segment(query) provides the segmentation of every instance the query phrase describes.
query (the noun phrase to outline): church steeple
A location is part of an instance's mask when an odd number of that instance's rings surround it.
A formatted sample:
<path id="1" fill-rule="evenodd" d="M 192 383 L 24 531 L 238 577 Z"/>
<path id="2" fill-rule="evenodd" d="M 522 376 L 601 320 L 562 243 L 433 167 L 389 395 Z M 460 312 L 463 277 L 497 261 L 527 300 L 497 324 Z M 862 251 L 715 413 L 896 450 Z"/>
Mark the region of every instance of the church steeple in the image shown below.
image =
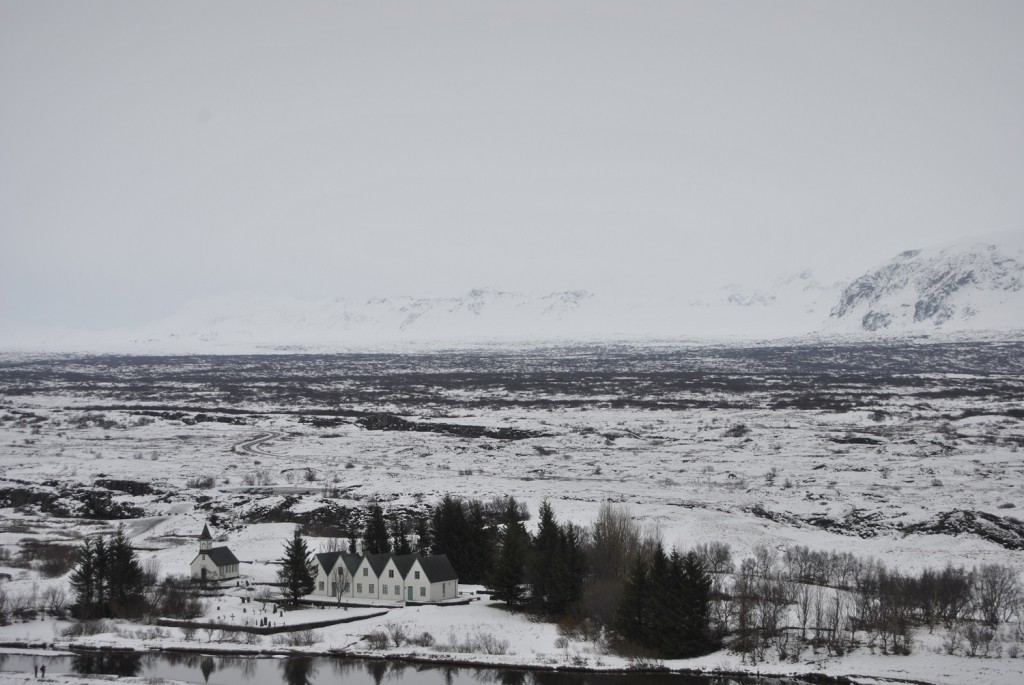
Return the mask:
<path id="1" fill-rule="evenodd" d="M 212 547 L 212 537 L 207 526 L 204 522 L 204 526 L 201 534 L 199 538 L 199 548 L 201 552 L 208 550 Z"/>

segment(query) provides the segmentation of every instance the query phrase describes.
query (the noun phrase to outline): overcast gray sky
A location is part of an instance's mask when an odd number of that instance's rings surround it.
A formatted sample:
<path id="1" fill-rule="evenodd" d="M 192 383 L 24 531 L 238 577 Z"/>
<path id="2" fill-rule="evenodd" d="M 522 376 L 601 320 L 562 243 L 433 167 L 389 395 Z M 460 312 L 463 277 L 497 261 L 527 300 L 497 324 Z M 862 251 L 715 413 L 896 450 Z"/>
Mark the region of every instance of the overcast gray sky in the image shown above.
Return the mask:
<path id="1" fill-rule="evenodd" d="M 137 323 L 164 315 L 191 298 L 237 290 L 279 293 L 307 299 L 405 294 L 454 295 L 478 286 L 533 291 L 580 288 L 604 292 L 687 296 L 702 284 L 767 279 L 811 266 L 823 276 L 852 276 L 906 248 L 1024 227 L 1024 3 L 1017 0 L 802 2 L 783 1 L 365 2 L 61 2 L 0 0 L 0 319 L 92 327 Z"/>

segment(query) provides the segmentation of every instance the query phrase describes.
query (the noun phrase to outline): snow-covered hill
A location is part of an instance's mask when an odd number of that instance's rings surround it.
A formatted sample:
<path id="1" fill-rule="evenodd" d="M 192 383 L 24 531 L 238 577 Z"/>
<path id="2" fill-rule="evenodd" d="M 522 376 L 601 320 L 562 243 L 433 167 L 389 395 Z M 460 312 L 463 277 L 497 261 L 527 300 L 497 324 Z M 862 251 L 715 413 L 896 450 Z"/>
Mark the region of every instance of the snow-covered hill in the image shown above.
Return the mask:
<path id="1" fill-rule="evenodd" d="M 974 242 L 906 252 L 850 281 L 820 282 L 809 270 L 761 287 L 728 286 L 698 299 L 689 292 L 656 293 L 642 298 L 621 298 L 576 289 L 539 295 L 478 288 L 461 296 L 438 298 L 411 297 L 377 298 L 361 301 L 339 298 L 311 302 L 276 296 L 237 294 L 193 301 L 171 316 L 134 329 L 89 333 L 35 331 L 19 336 L 5 330 L 0 344 L 7 349 L 172 352 L 235 351 L 306 348 L 318 350 L 397 343 L 573 340 L 714 339 L 766 339 L 814 334 L 859 336 L 1024 330 L 1024 240 L 1019 236 L 1002 236 L 998 241 Z"/>
<path id="2" fill-rule="evenodd" d="M 909 250 L 854 280 L 844 289 L 832 310 L 826 331 L 859 331 L 988 330 L 1019 329 L 1024 327 L 1024 251 L 1019 242 L 1003 241 L 1000 245 L 989 242 L 955 245 L 927 250 Z"/>
<path id="3" fill-rule="evenodd" d="M 177 313 L 132 333 L 137 342 L 190 341 L 214 343 L 321 344 L 343 341 L 361 342 L 402 339 L 425 340 L 449 340 L 557 336 L 571 327 L 592 295 L 584 291 L 559 292 L 538 296 L 487 289 L 474 289 L 462 297 L 439 298 L 376 298 L 361 302 L 337 298 L 315 302 L 251 295 L 237 295 L 194 301 Z"/>

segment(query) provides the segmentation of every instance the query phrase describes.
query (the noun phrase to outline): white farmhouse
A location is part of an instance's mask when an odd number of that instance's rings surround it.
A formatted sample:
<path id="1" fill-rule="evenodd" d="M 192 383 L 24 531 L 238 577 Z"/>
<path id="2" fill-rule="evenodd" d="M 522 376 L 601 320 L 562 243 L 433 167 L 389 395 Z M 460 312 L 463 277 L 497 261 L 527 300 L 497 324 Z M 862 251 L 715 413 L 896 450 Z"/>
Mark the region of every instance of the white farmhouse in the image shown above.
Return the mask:
<path id="1" fill-rule="evenodd" d="M 333 552 L 316 554 L 317 575 L 313 595 L 359 600 L 381 600 L 410 603 L 435 603 L 458 597 L 458 575 L 445 555 L 421 556 L 415 555 L 369 554 L 365 555 Z"/>
<path id="2" fill-rule="evenodd" d="M 212 547 L 213 540 L 207 525 L 205 524 L 199 539 L 199 552 L 191 563 L 191 577 L 196 580 L 207 581 L 218 581 L 239 578 L 239 561 L 227 546 Z"/>

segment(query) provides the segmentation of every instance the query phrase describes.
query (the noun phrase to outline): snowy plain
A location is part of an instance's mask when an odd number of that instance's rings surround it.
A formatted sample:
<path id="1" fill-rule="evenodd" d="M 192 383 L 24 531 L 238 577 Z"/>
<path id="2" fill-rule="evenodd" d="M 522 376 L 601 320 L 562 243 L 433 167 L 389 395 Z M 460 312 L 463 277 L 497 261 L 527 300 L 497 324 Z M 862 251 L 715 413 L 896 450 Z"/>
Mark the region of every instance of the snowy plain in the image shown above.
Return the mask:
<path id="1" fill-rule="evenodd" d="M 1024 570 L 1016 509 L 1024 505 L 1022 382 L 1024 344 L 1010 336 L 987 341 L 924 341 L 751 345 L 621 345 L 456 349 L 414 355 L 395 353 L 213 357 L 113 357 L 8 355 L 0 368 L 4 390 L 0 415 L 0 485 L 8 502 L 25 491 L 39 496 L 34 503 L 4 508 L 0 542 L 13 559 L 25 539 L 75 542 L 117 523 L 84 518 L 74 499 L 89 491 L 106 491 L 111 503 L 137 508 L 127 527 L 143 561 L 163 575 L 186 573 L 203 521 L 213 518 L 218 537 L 242 560 L 242 575 L 252 583 L 273 582 L 284 542 L 296 523 L 319 511 L 343 511 L 355 524 L 364 505 L 376 499 L 388 510 L 416 511 L 447 494 L 485 499 L 511 493 L 534 511 L 547 498 L 560 519 L 588 525 L 606 500 L 627 506 L 642 525 L 659 531 L 667 546 L 689 547 L 711 541 L 728 541 L 738 561 L 762 543 L 778 550 L 795 544 L 871 557 L 900 570 L 1000 562 Z M 313 652 L 372 653 L 362 637 L 395 622 L 454 646 L 478 634 L 500 635 L 510 643 L 506 654 L 485 657 L 493 664 L 626 668 L 630 663 L 582 640 L 558 647 L 558 627 L 510 614 L 484 597 L 465 606 L 391 609 L 387 616 L 317 630 Z M 1015 639 L 1006 627 L 999 657 L 971 658 L 943 654 L 941 632 L 919 631 L 911 656 L 882 656 L 863 646 L 840 658 L 805 651 L 800 662 L 758 663 L 759 673 L 823 673 L 944 683 L 975 682 L 1016 683 L 1024 679 L 1024 660 L 1008 654 Z M 361 415 L 383 411 L 422 423 L 524 430 L 530 437 L 512 440 L 425 431 L 374 431 L 359 425 Z M 117 632 L 76 639 L 77 644 L 99 646 L 199 646 L 206 636 L 186 642 L 175 627 L 154 641 L 139 637 L 139 627 L 122 624 Z M 0 640 L 63 644 L 54 620 L 0 627 Z M 64 585 L 66 578 L 43 579 L 35 569 L 10 565 L 4 589 L 11 593 Z M 692 670 L 745 670 L 741 656 L 724 649 L 705 658 L 665 664 Z M 207 616 L 242 620 L 239 589 L 207 607 Z M 135 495 L 96 485 L 111 480 L 143 481 L 153 492 Z M 942 528 L 948 512 L 969 512 L 974 527 Z M 477 662 L 482 655 L 431 649 L 430 657 Z M 245 651 L 273 647 L 268 636 L 253 645 L 208 645 Z M 290 621 L 340 610 L 314 609 L 288 615 Z M 65 507 L 64 516 L 45 510 L 44 499 Z M 386 653 L 408 655 L 424 649 L 406 646 Z M 978 524 L 980 514 L 995 519 L 995 529 Z M 210 487 L 189 486 L 205 476 L 214 481 Z M 314 548 L 329 545 L 329 539 L 310 539 Z M 266 482 L 250 484 L 260 470 Z"/>

